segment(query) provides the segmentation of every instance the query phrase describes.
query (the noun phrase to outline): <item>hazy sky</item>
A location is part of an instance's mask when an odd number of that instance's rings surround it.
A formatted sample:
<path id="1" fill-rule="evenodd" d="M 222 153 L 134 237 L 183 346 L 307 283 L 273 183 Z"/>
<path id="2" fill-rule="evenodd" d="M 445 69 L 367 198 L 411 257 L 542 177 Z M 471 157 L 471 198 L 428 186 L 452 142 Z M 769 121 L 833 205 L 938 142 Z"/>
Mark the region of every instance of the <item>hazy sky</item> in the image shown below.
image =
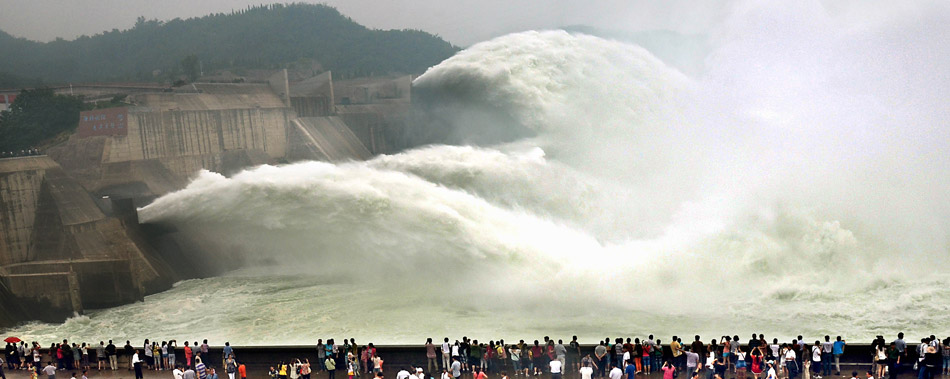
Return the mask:
<path id="1" fill-rule="evenodd" d="M 440 35 L 455 44 L 463 46 L 510 32 L 582 24 L 625 30 L 669 29 L 684 32 L 703 32 L 729 11 L 725 0 L 703 1 L 579 0 L 328 0 L 311 2 L 327 3 L 362 24 L 377 28 L 416 28 Z M 192 17 L 244 8 L 250 4 L 256 5 L 284 1 L 253 0 L 0 0 L 0 29 L 19 37 L 45 41 L 60 37 L 71 39 L 84 34 L 91 35 L 105 30 L 130 28 L 139 16 L 163 20 Z"/>

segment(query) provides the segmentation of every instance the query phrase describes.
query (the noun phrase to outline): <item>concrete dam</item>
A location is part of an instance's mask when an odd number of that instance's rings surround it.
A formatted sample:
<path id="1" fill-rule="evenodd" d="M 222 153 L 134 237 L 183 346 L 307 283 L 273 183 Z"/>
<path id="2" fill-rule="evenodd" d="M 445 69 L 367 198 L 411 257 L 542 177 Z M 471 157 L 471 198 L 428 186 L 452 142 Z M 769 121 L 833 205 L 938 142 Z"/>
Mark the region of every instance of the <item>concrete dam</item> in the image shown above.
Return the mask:
<path id="1" fill-rule="evenodd" d="M 252 166 L 307 160 L 340 161 L 368 159 L 374 155 L 391 151 L 387 139 L 388 130 L 400 128 L 410 107 L 410 77 L 353 81 L 334 84 L 330 73 L 291 82 L 285 70 L 276 72 L 264 83 L 196 83 L 177 88 L 121 92 L 128 106 L 82 112 L 76 132 L 64 143 L 47 150 L 47 155 L 0 159 L 0 328 L 29 320 L 57 322 L 84 311 L 130 303 L 164 290 L 183 279 L 211 276 L 236 267 L 241 261 L 228 253 L 189 239 L 168 225 L 139 225 L 136 209 L 165 194 L 183 188 L 200 169 L 229 175 Z"/>

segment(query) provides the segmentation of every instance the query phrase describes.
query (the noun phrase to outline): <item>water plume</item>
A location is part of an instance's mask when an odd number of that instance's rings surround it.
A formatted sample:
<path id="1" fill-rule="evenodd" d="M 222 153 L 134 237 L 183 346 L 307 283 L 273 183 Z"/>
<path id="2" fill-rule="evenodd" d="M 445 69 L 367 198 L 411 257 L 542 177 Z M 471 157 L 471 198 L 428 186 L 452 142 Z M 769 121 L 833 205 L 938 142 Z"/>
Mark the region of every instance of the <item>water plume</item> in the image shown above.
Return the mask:
<path id="1" fill-rule="evenodd" d="M 948 107 L 950 49 L 946 5 L 914 5 L 883 15 L 812 1 L 783 4 L 738 2 L 724 24 L 709 35 L 713 50 L 700 73 L 688 77 L 663 63 L 642 47 L 562 30 L 516 33 L 474 45 L 417 78 L 414 89 L 452 132 L 427 134 L 417 142 L 469 142 L 457 145 L 435 144 L 361 162 L 336 164 L 311 162 L 253 168 L 229 177 L 204 171 L 186 189 L 164 196 L 139 211 L 142 222 L 168 222 L 210 241 L 238 246 L 251 267 L 221 280 L 189 281 L 136 307 L 178 299 L 205 298 L 202 285 L 247 301 L 246 308 L 229 316 L 284 306 L 290 310 L 260 324 L 287 332 L 278 337 L 303 340 L 340 332 L 364 336 L 391 335 L 389 342 L 411 343 L 430 333 L 518 338 L 527 333 L 573 333 L 590 342 L 606 333 L 706 334 L 766 332 L 771 336 L 842 334 L 850 340 L 885 333 L 947 333 L 950 292 L 938 284 L 950 261 L 950 177 Z M 67 324 L 88 331 L 122 315 L 120 308 Z M 319 326 L 302 325 L 297 313 L 307 310 L 329 315 Z M 250 321 L 220 321 L 219 329 L 232 330 Z M 268 337 L 249 333 L 245 340 L 268 343 Z"/>

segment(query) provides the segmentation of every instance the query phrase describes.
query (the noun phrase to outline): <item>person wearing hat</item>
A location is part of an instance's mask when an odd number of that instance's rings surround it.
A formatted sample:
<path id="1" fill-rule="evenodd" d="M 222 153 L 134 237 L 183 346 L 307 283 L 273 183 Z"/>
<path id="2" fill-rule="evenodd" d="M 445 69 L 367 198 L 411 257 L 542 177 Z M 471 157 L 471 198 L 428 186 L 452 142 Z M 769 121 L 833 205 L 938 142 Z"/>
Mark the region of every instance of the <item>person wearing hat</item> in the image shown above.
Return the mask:
<path id="1" fill-rule="evenodd" d="M 396 379 L 409 379 L 410 375 L 411 376 L 410 372 L 406 369 L 401 369 L 403 370 L 398 371 L 396 375 Z M 412 367 L 408 368 L 411 369 L 411 368 Z"/>

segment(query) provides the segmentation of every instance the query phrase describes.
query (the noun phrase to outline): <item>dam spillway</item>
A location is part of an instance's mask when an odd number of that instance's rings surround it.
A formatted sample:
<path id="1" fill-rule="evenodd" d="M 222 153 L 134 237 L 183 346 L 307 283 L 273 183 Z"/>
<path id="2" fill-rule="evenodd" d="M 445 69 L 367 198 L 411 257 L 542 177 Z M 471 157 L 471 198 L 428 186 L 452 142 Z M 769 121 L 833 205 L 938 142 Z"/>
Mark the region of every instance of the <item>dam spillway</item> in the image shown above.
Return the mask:
<path id="1" fill-rule="evenodd" d="M 374 154 L 365 146 L 376 141 L 360 139 L 350 128 L 370 132 L 369 139 L 379 136 L 380 123 L 361 124 L 361 120 L 379 120 L 379 116 L 332 104 L 332 82 L 329 73 L 289 86 L 286 71 L 277 71 L 269 82 L 244 84 L 197 83 L 172 90 L 140 88 L 127 92 L 125 107 L 82 112 L 78 129 L 67 142 L 49 149 L 48 155 L 0 159 L 0 295 L 12 305 L 0 311 L 0 325 L 9 326 L 24 320 L 60 321 L 72 315 L 140 300 L 146 295 L 168 289 L 176 280 L 217 274 L 234 267 L 212 263 L 222 257 L 164 226 L 139 225 L 136 210 L 159 196 L 182 189 L 201 169 L 230 175 L 248 167 L 299 160 L 365 160 Z M 355 91 L 373 96 L 357 102 L 371 104 L 378 92 Z M 124 91 L 128 89 L 102 86 L 96 90 Z M 349 126 L 336 111 L 351 119 Z"/>

